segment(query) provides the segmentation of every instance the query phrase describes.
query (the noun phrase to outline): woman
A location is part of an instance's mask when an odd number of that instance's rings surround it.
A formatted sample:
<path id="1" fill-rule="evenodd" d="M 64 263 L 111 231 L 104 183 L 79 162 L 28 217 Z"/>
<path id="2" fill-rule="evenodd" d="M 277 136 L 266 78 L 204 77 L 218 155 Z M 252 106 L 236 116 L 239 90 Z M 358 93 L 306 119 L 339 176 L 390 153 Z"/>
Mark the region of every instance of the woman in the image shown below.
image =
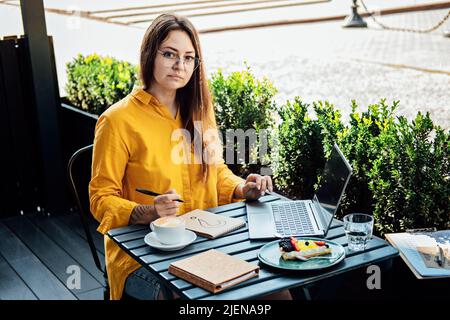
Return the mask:
<path id="1" fill-rule="evenodd" d="M 126 97 L 112 106 L 101 115 L 96 124 L 92 168 L 92 179 L 89 186 L 91 211 L 100 223 L 98 231 L 105 235 L 110 229 L 133 224 L 147 224 L 159 217 L 180 214 L 199 208 L 214 207 L 242 199 L 258 199 L 267 190 L 272 191 L 271 177 L 252 174 L 244 180 L 234 175 L 227 167 L 220 155 L 219 161 L 210 161 L 220 153 L 212 151 L 202 134 L 208 130 L 216 128 L 215 119 L 202 60 L 198 35 L 191 23 L 186 18 L 165 14 L 156 18 L 146 32 L 141 46 L 140 67 L 142 88 L 136 88 Z M 160 299 L 159 285 L 155 278 L 117 246 L 112 240 L 105 236 L 106 263 L 111 299 L 120 299 L 125 286 L 126 292 L 144 299 Z M 186 149 L 185 159 L 202 158 L 198 161 L 175 162 L 174 150 L 179 144 L 171 138 L 178 129 L 190 137 L 201 136 L 201 143 L 190 143 L 197 146 L 193 152 Z M 136 188 L 145 188 L 163 194 L 153 198 L 135 192 Z M 185 201 L 181 204 L 174 200 L 180 198 Z M 189 151 L 191 158 L 186 156 Z"/>

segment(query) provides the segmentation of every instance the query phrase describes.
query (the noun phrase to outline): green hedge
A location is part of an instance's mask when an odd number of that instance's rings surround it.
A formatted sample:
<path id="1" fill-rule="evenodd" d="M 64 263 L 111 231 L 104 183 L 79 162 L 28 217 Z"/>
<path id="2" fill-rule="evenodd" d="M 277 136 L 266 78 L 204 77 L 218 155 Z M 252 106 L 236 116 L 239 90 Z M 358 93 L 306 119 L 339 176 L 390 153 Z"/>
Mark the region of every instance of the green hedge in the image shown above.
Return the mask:
<path id="1" fill-rule="evenodd" d="M 349 124 L 343 124 L 338 110 L 328 103 L 314 103 L 312 113 L 309 105 L 296 98 L 293 103 L 288 102 L 279 112 L 283 121 L 278 127 L 278 144 L 273 154 L 274 176 L 277 185 L 281 191 L 294 198 L 309 198 L 314 193 L 326 158 L 334 142 L 338 144 L 350 162 L 354 170 L 338 213 L 339 218 L 350 212 L 363 212 L 375 215 L 376 233 L 398 232 L 410 228 L 434 227 L 444 229 L 449 227 L 450 187 L 450 133 L 434 125 L 428 114 L 424 115 L 418 113 L 415 119 L 410 123 L 403 117 L 395 117 L 395 111 L 399 103 L 395 102 L 388 107 L 383 99 L 377 104 L 371 105 L 361 114 L 357 112 L 357 105 L 353 101 Z"/>
<path id="2" fill-rule="evenodd" d="M 267 78 L 257 79 L 251 72 L 250 67 L 246 64 L 246 70 L 239 72 L 234 72 L 226 76 L 223 73 L 220 69 L 212 75 L 209 85 L 213 96 L 213 100 L 218 127 L 223 131 L 224 143 L 226 147 L 226 131 L 229 130 L 254 130 L 259 141 L 262 134 L 261 129 L 264 129 L 269 136 L 274 126 L 275 121 L 274 117 L 276 109 L 276 105 L 274 99 L 277 90 Z M 261 160 L 258 156 L 260 153 L 258 142 L 253 148 L 249 145 L 249 138 L 245 142 L 245 154 L 237 155 L 237 151 L 240 146 L 239 141 L 236 140 L 232 145 L 235 155 L 234 164 L 227 161 L 232 171 L 238 175 L 245 176 L 251 172 L 259 173 L 262 167 L 268 165 L 269 157 Z M 223 157 L 227 160 L 225 149 Z"/>
<path id="3" fill-rule="evenodd" d="M 434 125 L 428 114 L 424 115 L 419 112 L 415 119 L 410 123 L 403 117 L 399 117 L 397 121 L 381 125 L 379 136 L 372 142 L 371 147 L 377 151 L 376 156 L 368 175 L 369 185 L 374 201 L 373 212 L 378 229 L 383 233 L 419 227 L 428 227 L 432 226 L 442 229 L 448 228 L 450 211 L 450 163 L 449 159 L 450 135 Z"/>
<path id="4" fill-rule="evenodd" d="M 71 62 L 67 63 L 67 82 L 66 87 L 67 99 L 77 107 L 94 114 L 100 114 L 107 108 L 127 95 L 132 89 L 137 80 L 137 71 L 136 66 L 124 61 L 120 61 L 110 57 L 102 57 L 96 54 L 85 56 L 80 54 Z"/>

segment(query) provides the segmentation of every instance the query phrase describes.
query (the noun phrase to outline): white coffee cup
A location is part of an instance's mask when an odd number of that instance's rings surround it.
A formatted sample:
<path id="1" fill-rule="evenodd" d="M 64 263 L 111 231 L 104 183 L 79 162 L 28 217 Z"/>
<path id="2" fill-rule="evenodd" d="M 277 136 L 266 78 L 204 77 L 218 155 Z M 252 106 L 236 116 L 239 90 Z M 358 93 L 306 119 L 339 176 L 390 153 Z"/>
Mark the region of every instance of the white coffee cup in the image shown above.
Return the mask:
<path id="1" fill-rule="evenodd" d="M 176 244 L 181 242 L 185 232 L 185 223 L 182 219 L 175 217 L 161 217 L 150 223 L 150 228 L 154 233 L 156 237 L 162 244 L 171 245 Z"/>

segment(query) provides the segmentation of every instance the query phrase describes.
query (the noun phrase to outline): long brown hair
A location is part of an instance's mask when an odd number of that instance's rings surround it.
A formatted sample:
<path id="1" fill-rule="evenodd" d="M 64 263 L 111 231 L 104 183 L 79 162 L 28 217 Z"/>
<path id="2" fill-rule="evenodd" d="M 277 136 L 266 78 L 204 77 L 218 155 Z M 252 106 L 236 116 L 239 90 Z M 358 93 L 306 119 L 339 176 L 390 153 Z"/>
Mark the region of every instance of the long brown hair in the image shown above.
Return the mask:
<path id="1" fill-rule="evenodd" d="M 190 39 L 194 47 L 196 56 L 200 59 L 200 64 L 194 71 L 188 83 L 184 87 L 177 90 L 176 97 L 176 101 L 180 108 L 180 115 L 185 129 L 189 131 L 192 139 L 195 136 L 193 131 L 198 131 L 194 125 L 195 121 L 200 121 L 203 127 L 202 132 L 197 132 L 197 136 L 202 138 L 202 144 L 197 143 L 193 144 L 197 149 L 200 145 L 204 150 L 208 150 L 203 137 L 203 132 L 209 128 L 214 128 L 216 127 L 214 114 L 211 97 L 204 69 L 201 49 L 198 34 L 195 28 L 189 20 L 185 17 L 173 14 L 162 14 L 153 21 L 145 33 L 142 43 L 140 53 L 140 77 L 145 91 L 149 88 L 154 78 L 154 63 L 159 46 L 167 37 L 170 31 L 179 30 L 186 32 Z M 208 166 L 204 159 L 202 150 L 195 150 L 196 154 L 202 155 L 202 166 L 203 178 L 205 182 L 208 173 Z"/>

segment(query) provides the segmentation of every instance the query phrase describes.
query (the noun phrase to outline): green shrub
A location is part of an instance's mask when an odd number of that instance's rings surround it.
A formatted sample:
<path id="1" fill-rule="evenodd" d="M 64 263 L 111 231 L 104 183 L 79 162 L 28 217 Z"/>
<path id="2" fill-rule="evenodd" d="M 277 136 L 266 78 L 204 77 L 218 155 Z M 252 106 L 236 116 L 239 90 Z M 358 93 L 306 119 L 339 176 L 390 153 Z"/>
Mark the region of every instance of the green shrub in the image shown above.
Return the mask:
<path id="1" fill-rule="evenodd" d="M 349 124 L 338 136 L 337 142 L 341 149 L 348 159 L 353 169 L 353 172 L 346 190 L 345 195 L 341 202 L 337 217 L 342 219 L 345 214 L 352 212 L 359 212 L 372 213 L 374 206 L 374 199 L 369 186 L 370 179 L 369 174 L 374 161 L 379 153 L 378 137 L 380 134 L 380 128 L 385 127 L 390 127 L 394 125 L 394 112 L 398 105 L 398 101 L 393 102 L 392 106 L 386 105 L 385 100 L 381 100 L 378 104 L 369 105 L 366 111 L 358 114 L 356 102 L 352 100 L 352 111 Z"/>
<path id="2" fill-rule="evenodd" d="M 411 124 L 403 117 L 396 118 L 394 113 L 398 105 L 398 100 L 388 107 L 383 99 L 379 104 L 370 105 L 367 110 L 360 115 L 357 111 L 357 104 L 353 101 L 349 125 L 343 125 L 340 114 L 330 103 L 313 103 L 316 119 L 309 116 L 309 105 L 296 98 L 294 103 L 287 102 L 279 111 L 282 122 L 277 128 L 278 141 L 273 148 L 272 161 L 275 182 L 280 191 L 292 198 L 311 198 L 319 183 L 325 160 L 335 141 L 348 159 L 354 170 L 337 214 L 338 219 L 351 212 L 363 212 L 375 215 L 376 233 L 382 235 L 387 232 L 399 232 L 408 228 L 435 227 L 442 229 L 449 227 L 450 187 L 450 134 L 433 125 L 429 115 L 423 116 L 420 112 Z"/>
<path id="3" fill-rule="evenodd" d="M 313 102 L 313 109 L 317 118 L 313 120 L 309 114 L 310 105 L 302 102 L 299 97 L 295 97 L 294 102 L 287 101 L 277 112 L 282 121 L 277 128 L 275 136 L 276 142 L 273 147 L 272 164 L 277 190 L 292 198 L 297 199 L 312 198 L 325 163 L 326 157 L 338 135 L 343 129 L 340 112 L 327 102 Z"/>
<path id="4" fill-rule="evenodd" d="M 120 61 L 110 57 L 103 57 L 93 54 L 86 56 L 80 54 L 71 62 L 67 63 L 67 78 L 66 91 L 68 100 L 77 107 L 94 114 L 100 114 L 107 108 L 127 95 L 132 89 L 137 80 L 137 70 L 135 66 L 125 61 Z"/>
<path id="5" fill-rule="evenodd" d="M 450 135 L 434 125 L 428 113 L 424 116 L 420 112 L 411 124 L 403 117 L 399 117 L 398 122 L 392 126 L 383 126 L 377 143 L 378 149 L 377 156 L 369 173 L 370 179 L 369 186 L 374 198 L 374 214 L 376 226 L 381 233 L 394 232 L 411 228 L 435 227 L 439 229 L 449 228 L 450 188 Z"/>
<path id="6" fill-rule="evenodd" d="M 217 122 L 219 129 L 221 129 L 224 136 L 224 145 L 226 142 L 226 131 L 229 130 L 254 130 L 257 136 L 261 133 L 260 129 L 265 129 L 269 134 L 274 125 L 274 115 L 276 106 L 273 98 L 277 91 L 271 82 L 266 78 L 259 80 L 254 77 L 250 69 L 247 64 L 247 69 L 241 72 L 234 72 L 227 76 L 224 75 L 220 69 L 216 73 L 212 75 L 209 85 L 212 93 Z M 256 156 L 260 154 L 259 143 L 253 146 L 247 147 L 243 146 L 238 141 L 233 144 L 234 161 L 237 165 L 229 164 L 229 167 L 238 175 L 245 176 L 250 172 L 259 172 L 265 160 L 258 162 Z M 236 154 L 240 147 L 245 148 L 245 154 Z M 224 158 L 230 162 L 226 154 L 224 150 Z M 245 144 L 250 143 L 247 138 Z"/>

